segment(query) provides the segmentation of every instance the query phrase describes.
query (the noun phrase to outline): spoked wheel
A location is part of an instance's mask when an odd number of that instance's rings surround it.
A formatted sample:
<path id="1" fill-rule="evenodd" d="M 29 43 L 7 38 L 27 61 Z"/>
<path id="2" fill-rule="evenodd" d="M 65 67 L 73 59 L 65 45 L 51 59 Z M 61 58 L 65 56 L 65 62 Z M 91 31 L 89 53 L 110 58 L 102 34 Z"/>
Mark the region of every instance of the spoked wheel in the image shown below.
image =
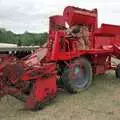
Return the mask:
<path id="1" fill-rule="evenodd" d="M 65 68 L 64 72 L 62 76 L 65 88 L 66 88 L 68 92 L 73 93 L 79 92 L 86 89 L 91 85 L 92 77 L 92 68 L 90 63 L 87 59 L 83 58 L 79 58 L 75 60 L 74 60 L 70 66 L 70 67 Z"/>

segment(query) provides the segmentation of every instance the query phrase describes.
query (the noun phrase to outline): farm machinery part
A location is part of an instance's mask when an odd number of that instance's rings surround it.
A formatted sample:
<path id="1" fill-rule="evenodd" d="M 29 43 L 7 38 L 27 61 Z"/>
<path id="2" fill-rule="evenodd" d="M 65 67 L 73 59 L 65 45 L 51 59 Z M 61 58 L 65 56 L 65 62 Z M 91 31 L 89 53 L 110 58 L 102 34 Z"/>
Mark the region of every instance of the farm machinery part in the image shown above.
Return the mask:
<path id="1" fill-rule="evenodd" d="M 115 70 L 117 78 L 120 78 L 120 65 L 112 65 L 112 57 L 120 59 L 120 26 L 115 25 L 103 24 L 98 29 L 97 13 L 97 9 L 89 10 L 79 8 L 70 6 L 69 6 L 64 9 L 63 15 L 50 16 L 49 29 L 49 34 L 47 43 L 43 46 L 28 56 L 24 57 L 20 59 L 16 57 L 12 56 L 0 56 L 0 96 L 2 97 L 9 94 L 21 100 L 25 103 L 24 105 L 26 109 L 39 109 L 43 107 L 45 103 L 52 99 L 56 96 L 59 86 L 65 89 L 71 93 L 76 93 L 82 90 L 86 89 L 91 85 L 92 81 L 92 74 L 104 74 L 106 70 Z"/>
<path id="2" fill-rule="evenodd" d="M 2 61 L 0 66 L 1 70 L 0 89 L 0 97 L 2 97 L 6 95 L 10 95 L 16 97 L 16 98 L 25 102 L 24 105 L 26 109 L 32 109 L 34 110 L 41 109 L 45 103 L 51 100 L 55 97 L 57 92 L 56 79 L 56 65 L 53 63 L 47 63 L 43 65 L 39 66 L 37 64 L 33 66 L 29 66 L 25 63 L 27 62 L 22 60 L 17 60 L 17 59 L 13 57 L 8 57 L 10 58 Z M 4 60 L 4 57 L 3 58 Z"/>

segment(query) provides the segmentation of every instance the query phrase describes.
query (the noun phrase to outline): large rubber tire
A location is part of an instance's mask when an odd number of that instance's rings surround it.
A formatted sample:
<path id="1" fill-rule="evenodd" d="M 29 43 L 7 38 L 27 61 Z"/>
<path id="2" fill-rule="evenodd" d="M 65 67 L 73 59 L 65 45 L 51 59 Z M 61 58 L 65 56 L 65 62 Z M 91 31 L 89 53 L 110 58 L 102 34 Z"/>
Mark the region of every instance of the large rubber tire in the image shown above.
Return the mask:
<path id="1" fill-rule="evenodd" d="M 90 63 L 87 59 L 83 58 L 78 58 L 74 60 L 69 68 L 67 66 L 64 70 L 63 75 L 62 73 L 62 77 L 64 84 L 64 86 L 67 91 L 71 93 L 75 93 L 85 90 L 91 85 L 92 79 L 92 67 Z"/>

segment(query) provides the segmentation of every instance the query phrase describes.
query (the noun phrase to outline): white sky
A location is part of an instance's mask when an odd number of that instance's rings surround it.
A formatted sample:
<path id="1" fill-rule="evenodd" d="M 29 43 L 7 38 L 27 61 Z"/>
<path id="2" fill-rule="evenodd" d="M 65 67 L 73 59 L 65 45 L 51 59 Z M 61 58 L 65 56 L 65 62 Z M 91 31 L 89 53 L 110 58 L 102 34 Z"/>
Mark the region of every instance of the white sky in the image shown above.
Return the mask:
<path id="1" fill-rule="evenodd" d="M 14 32 L 18 33 L 22 33 L 26 30 L 30 32 L 43 32 L 48 31 L 48 20 L 49 16 L 58 14 L 62 14 L 64 7 L 69 5 L 76 6 L 82 8 L 91 9 L 96 8 L 98 9 L 99 17 L 99 26 L 102 22 L 103 23 L 120 24 L 120 0 L 0 0 L 0 27 L 6 28 L 7 30 L 11 30 Z"/>

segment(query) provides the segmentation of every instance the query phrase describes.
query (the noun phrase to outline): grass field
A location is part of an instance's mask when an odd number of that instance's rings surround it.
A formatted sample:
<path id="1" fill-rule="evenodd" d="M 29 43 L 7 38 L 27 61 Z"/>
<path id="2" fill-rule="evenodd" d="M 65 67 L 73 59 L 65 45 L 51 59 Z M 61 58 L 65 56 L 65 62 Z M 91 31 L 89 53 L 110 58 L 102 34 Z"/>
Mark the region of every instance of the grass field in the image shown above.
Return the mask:
<path id="1" fill-rule="evenodd" d="M 69 93 L 65 92 L 60 92 L 57 97 L 51 104 L 46 106 L 42 111 L 34 112 L 20 110 L 23 108 L 23 103 L 9 96 L 2 99 L 2 101 L 0 103 L 0 120 L 120 120 L 120 81 L 115 79 L 115 76 L 113 72 L 109 72 L 104 75 L 100 76 L 95 76 L 93 82 L 91 86 L 88 90 L 75 95 L 70 95 Z"/>

